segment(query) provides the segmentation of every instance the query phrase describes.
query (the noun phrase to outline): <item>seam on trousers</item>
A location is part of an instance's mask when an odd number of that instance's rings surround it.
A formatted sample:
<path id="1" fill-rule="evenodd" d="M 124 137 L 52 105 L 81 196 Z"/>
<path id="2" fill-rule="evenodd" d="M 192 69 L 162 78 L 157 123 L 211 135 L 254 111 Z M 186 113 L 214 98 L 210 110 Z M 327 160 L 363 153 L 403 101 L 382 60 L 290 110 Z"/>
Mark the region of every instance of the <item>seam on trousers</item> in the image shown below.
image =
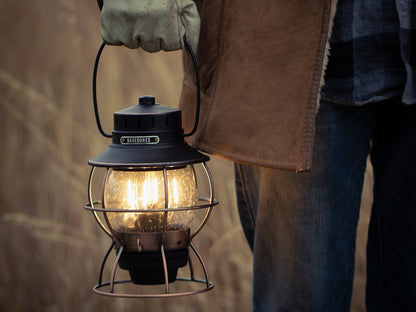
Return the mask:
<path id="1" fill-rule="evenodd" d="M 377 277 L 378 279 L 378 291 L 377 306 L 379 312 L 383 311 L 383 305 L 382 301 L 383 297 L 382 286 L 382 277 L 383 257 L 382 236 L 381 223 L 382 219 L 379 205 L 378 204 L 378 198 L 375 191 L 377 186 L 375 184 L 374 189 L 373 209 L 375 209 L 374 213 L 377 221 L 377 229 L 379 249 L 379 273 Z M 376 174 L 377 176 L 377 168 L 379 163 L 378 159 L 378 155 L 377 151 L 379 147 L 377 142 L 374 142 L 374 137 L 376 141 L 379 139 L 379 135 L 377 135 L 377 129 L 373 138 L 373 149 L 372 152 L 374 152 L 374 159 L 373 163 L 374 169 L 374 182 L 377 183 Z"/>
<path id="2" fill-rule="evenodd" d="M 244 198 L 245 203 L 246 201 L 245 210 L 247 210 L 249 216 L 253 231 L 255 231 L 255 227 L 256 228 L 253 214 L 250 203 L 248 199 L 247 193 L 246 190 L 246 185 L 244 175 L 242 170 L 241 169 L 241 164 L 237 163 L 236 165 L 238 170 L 238 173 L 241 179 L 242 191 Z"/>
<path id="3" fill-rule="evenodd" d="M 353 290 L 347 289 L 344 295 L 343 304 L 342 302 L 343 310 L 343 311 L 348 312 L 351 310 L 349 309 L 347 309 L 351 302 L 350 301 L 352 294 L 349 292 Z M 348 273 L 348 277 L 352 272 L 354 267 L 355 261 L 355 256 L 351 261 L 349 265 Z"/>
<path id="4" fill-rule="evenodd" d="M 379 207 L 377 207 L 375 212 L 377 220 L 377 229 L 379 240 L 378 245 L 379 243 L 379 265 L 378 284 L 378 288 L 379 296 L 378 300 L 379 312 L 383 311 L 383 305 L 382 301 L 383 297 L 382 284 L 382 279 L 383 271 L 382 273 L 383 263 L 383 254 L 382 233 L 381 226 L 382 218 L 381 213 L 379 209 Z M 377 203 L 376 206 L 378 206 Z"/>

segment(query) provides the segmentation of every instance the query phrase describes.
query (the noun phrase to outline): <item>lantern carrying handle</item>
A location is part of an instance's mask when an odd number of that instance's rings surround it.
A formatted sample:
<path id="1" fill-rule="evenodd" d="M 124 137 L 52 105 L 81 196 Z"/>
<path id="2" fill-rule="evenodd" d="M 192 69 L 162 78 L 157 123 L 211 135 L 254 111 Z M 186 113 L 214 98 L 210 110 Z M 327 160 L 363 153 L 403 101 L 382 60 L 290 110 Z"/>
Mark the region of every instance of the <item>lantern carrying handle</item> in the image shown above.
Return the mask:
<path id="1" fill-rule="evenodd" d="M 99 61 L 103 50 L 105 46 L 106 45 L 103 41 L 97 53 L 93 71 L 93 89 L 92 87 L 93 95 L 93 102 L 94 110 L 96 121 L 97 126 L 99 131 L 104 137 L 111 138 L 113 134 L 107 134 L 103 129 L 101 125 L 98 109 L 97 99 L 96 90 L 96 83 L 98 67 Z"/>
<path id="2" fill-rule="evenodd" d="M 196 106 L 194 127 L 190 132 L 183 134 L 184 138 L 192 135 L 195 133 L 199 123 L 200 107 L 200 80 L 198 67 L 195 55 L 189 42 L 184 37 L 183 41 L 186 49 L 192 61 L 195 74 L 196 92 Z M 113 134 L 109 134 L 104 131 L 101 124 L 98 108 L 96 88 L 96 84 L 98 67 L 99 61 L 103 50 L 106 44 L 102 42 L 96 56 L 93 72 L 93 84 L 92 88 L 93 96 L 93 103 L 96 122 L 99 131 L 104 137 L 111 138 Z"/>

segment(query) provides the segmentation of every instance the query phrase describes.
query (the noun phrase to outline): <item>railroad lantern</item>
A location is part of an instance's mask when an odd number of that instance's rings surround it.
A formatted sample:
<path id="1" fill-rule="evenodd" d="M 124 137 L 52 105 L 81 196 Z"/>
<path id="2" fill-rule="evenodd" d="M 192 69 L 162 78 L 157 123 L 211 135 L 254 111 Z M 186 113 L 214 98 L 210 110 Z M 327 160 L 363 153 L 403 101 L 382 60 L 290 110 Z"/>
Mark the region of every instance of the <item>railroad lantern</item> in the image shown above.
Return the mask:
<path id="1" fill-rule="evenodd" d="M 88 193 L 88 202 L 84 208 L 91 211 L 99 224 L 112 240 L 110 248 L 105 256 L 101 267 L 98 284 L 94 287 L 94 291 L 103 295 L 123 297 L 164 297 L 186 295 L 203 292 L 213 288 L 213 284 L 209 279 L 206 267 L 192 240 L 205 224 L 211 212 L 212 207 L 218 203 L 214 198 L 211 175 L 205 163 L 210 159 L 186 143 L 184 137 L 192 135 L 198 125 L 199 105 L 199 80 L 195 58 L 188 43 L 184 42 L 194 62 L 197 86 L 197 114 L 194 128 L 189 134 L 184 134 L 181 119 L 181 111 L 157 104 L 153 96 L 144 96 L 139 98 L 138 104 L 114 113 L 114 129 L 110 135 L 102 131 L 97 108 L 95 87 L 98 63 L 104 44 L 100 48 L 94 68 L 93 90 L 94 106 L 98 128 L 103 135 L 112 138 L 112 142 L 107 149 L 88 162 L 92 167 L 89 180 Z M 115 284 L 128 282 L 145 285 L 165 284 L 164 292 L 155 294 L 119 293 L 115 291 Z M 203 287 L 192 291 L 171 293 L 168 284 L 177 280 L 203 283 Z M 99 199 L 95 201 L 92 186 L 97 166 L 104 168 L 105 172 Z M 208 183 L 209 197 L 200 197 L 196 172 L 197 165 L 201 167 Z M 110 280 L 103 283 L 102 277 L 107 259 L 112 249 L 116 249 L 116 259 L 112 268 Z M 195 278 L 190 257 L 191 251 L 196 255 L 204 272 L 205 280 Z M 115 280 L 117 266 L 129 271 L 130 280 Z M 202 211 L 204 216 L 194 228 L 191 227 L 196 211 Z M 189 266 L 189 277 L 177 277 L 178 268 Z M 99 212 L 103 214 L 105 222 L 99 217 Z"/>

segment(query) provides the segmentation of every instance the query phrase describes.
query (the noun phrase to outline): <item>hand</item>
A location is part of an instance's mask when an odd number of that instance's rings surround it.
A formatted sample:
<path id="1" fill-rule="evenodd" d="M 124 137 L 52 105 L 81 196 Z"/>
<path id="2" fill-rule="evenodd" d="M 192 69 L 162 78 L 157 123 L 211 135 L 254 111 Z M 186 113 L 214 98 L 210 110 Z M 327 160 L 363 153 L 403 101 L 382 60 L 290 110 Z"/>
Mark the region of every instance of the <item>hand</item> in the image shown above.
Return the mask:
<path id="1" fill-rule="evenodd" d="M 200 20 L 195 3 L 191 0 L 104 0 L 101 16 L 101 27 L 102 37 L 105 43 L 112 45 L 124 45 L 132 49 L 140 47 L 149 52 L 156 52 L 162 50 L 169 51 L 181 49 L 183 46 L 183 41 L 184 35 L 191 45 L 195 54 L 197 48 L 199 36 L 200 24 Z"/>

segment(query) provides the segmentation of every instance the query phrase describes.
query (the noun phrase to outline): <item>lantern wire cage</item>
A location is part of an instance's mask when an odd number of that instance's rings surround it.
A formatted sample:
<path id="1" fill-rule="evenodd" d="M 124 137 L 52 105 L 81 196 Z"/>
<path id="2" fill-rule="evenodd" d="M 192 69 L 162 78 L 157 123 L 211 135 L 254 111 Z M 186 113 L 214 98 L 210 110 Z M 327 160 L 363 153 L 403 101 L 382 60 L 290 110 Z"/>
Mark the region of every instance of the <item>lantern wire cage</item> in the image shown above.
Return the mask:
<path id="1" fill-rule="evenodd" d="M 117 267 L 120 261 L 121 254 L 125 251 L 125 243 L 119 240 L 117 231 L 112 228 L 108 220 L 107 213 L 149 213 L 149 209 L 110 209 L 104 207 L 104 197 L 100 200 L 93 200 L 92 189 L 94 175 L 96 167 L 92 166 L 89 177 L 88 188 L 88 196 L 89 202 L 83 207 L 87 210 L 91 211 L 95 219 L 101 228 L 112 238 L 112 242 L 102 261 L 97 285 L 93 288 L 97 294 L 115 297 L 134 298 L 157 298 L 181 296 L 193 295 L 211 290 L 215 286 L 209 278 L 208 272 L 204 261 L 192 242 L 193 238 L 198 234 L 206 223 L 212 211 L 213 206 L 217 205 L 218 201 L 214 197 L 214 193 L 211 174 L 205 163 L 201 163 L 203 169 L 208 181 L 209 189 L 209 197 L 198 197 L 199 204 L 187 207 L 169 208 L 168 197 L 169 196 L 165 196 L 165 208 L 157 209 L 150 209 L 151 213 L 163 213 L 164 217 L 163 224 L 163 231 L 160 233 L 151 233 L 159 238 L 159 249 L 163 261 L 164 283 L 164 293 L 150 294 L 139 294 L 121 293 L 115 292 L 115 285 L 130 283 L 132 279 L 116 280 L 116 275 Z M 170 292 L 168 276 L 168 263 L 164 243 L 165 237 L 170 234 L 167 228 L 167 223 L 168 213 L 174 213 L 182 211 L 200 210 L 206 209 L 205 215 L 200 223 L 193 232 L 188 234 L 188 241 L 186 247 L 190 247 L 192 251 L 197 258 L 203 271 L 204 279 L 199 279 L 195 277 L 194 267 L 190 257 L 188 255 L 187 264 L 189 268 L 189 277 L 180 277 L 176 278 L 177 281 L 192 282 L 205 285 L 195 290 L 182 292 Z M 103 282 L 103 275 L 107 260 L 112 250 L 118 246 L 116 259 L 112 267 L 111 275 L 109 281 Z M 172 168 L 162 167 L 164 174 L 164 186 L 165 194 L 167 195 L 168 185 L 166 177 L 166 172 Z M 98 215 L 99 212 L 103 213 L 105 219 L 108 226 L 107 228 L 104 223 Z M 105 182 L 108 173 L 109 167 L 107 168 L 104 179 Z"/>

